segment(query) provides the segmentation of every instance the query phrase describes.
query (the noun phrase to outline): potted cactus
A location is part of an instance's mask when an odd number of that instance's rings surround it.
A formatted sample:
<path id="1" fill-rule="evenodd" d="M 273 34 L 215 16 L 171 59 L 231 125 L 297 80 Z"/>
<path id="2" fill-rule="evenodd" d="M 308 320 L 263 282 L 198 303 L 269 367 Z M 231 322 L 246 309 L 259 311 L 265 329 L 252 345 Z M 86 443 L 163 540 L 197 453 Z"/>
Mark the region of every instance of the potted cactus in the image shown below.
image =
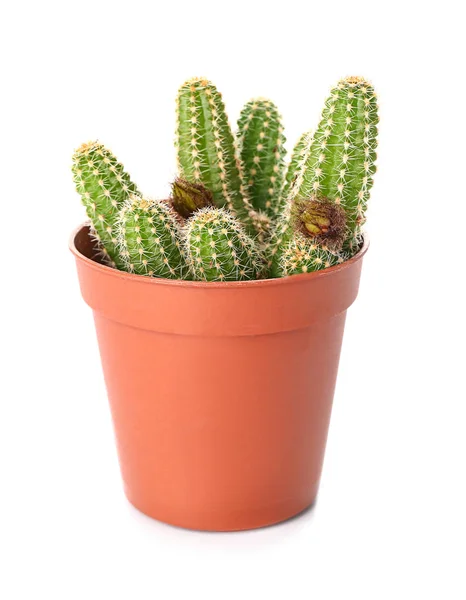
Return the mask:
<path id="1" fill-rule="evenodd" d="M 83 297 L 93 310 L 126 495 L 139 510 L 162 521 L 194 529 L 215 530 L 249 529 L 279 522 L 301 512 L 315 501 L 319 483 L 347 308 L 357 295 L 363 256 L 368 248 L 362 232 L 366 207 L 373 181 L 378 117 L 374 88 L 360 77 L 342 79 L 329 95 L 316 131 L 302 134 L 286 167 L 283 128 L 277 107 L 269 100 L 258 98 L 247 103 L 241 112 L 235 137 L 230 127 L 222 98 L 213 84 L 203 78 L 187 81 L 178 92 L 176 138 L 178 173 L 169 199 L 147 199 L 112 153 L 99 142 L 86 143 L 74 153 L 73 178 L 89 218 L 71 237 Z"/>

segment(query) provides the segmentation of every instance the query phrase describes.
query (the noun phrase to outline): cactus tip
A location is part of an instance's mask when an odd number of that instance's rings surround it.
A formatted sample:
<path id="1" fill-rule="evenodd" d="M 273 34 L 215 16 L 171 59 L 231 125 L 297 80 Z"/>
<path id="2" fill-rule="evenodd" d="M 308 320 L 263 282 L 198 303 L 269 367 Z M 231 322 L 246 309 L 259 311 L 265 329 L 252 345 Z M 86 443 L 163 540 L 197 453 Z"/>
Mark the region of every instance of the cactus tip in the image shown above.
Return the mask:
<path id="1" fill-rule="evenodd" d="M 341 79 L 338 83 L 338 87 L 343 87 L 350 86 L 348 87 L 365 86 L 370 86 L 371 84 L 367 79 L 361 76 L 348 76 Z"/>
<path id="2" fill-rule="evenodd" d="M 91 140 L 93 141 L 86 142 L 80 145 L 75 151 L 74 155 L 85 154 L 89 153 L 92 150 L 101 147 L 101 143 L 97 140 Z"/>
<path id="3" fill-rule="evenodd" d="M 151 204 L 155 203 L 154 202 L 153 200 L 146 197 L 141 197 L 141 196 L 137 194 L 131 193 L 129 196 L 129 203 L 133 206 L 138 208 L 142 210 L 146 210 L 150 208 Z"/>
<path id="4" fill-rule="evenodd" d="M 205 77 L 192 77 L 184 82 L 184 83 L 179 90 L 188 88 L 194 91 L 197 89 L 207 88 L 212 86 L 211 81 Z"/>

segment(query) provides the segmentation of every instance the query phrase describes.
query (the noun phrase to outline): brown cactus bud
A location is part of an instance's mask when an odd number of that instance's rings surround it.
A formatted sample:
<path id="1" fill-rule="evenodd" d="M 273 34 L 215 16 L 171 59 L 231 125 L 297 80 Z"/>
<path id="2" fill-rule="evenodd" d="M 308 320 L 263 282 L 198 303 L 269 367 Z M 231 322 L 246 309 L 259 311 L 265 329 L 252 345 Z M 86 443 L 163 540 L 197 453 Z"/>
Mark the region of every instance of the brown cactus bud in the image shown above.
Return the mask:
<path id="1" fill-rule="evenodd" d="M 172 185 L 172 191 L 171 202 L 173 207 L 178 214 L 185 218 L 189 218 L 194 212 L 204 207 L 213 206 L 213 197 L 211 192 L 202 185 L 197 183 L 193 183 L 181 178 L 177 178 Z"/>
<path id="2" fill-rule="evenodd" d="M 346 215 L 343 207 L 324 197 L 313 197 L 309 199 L 300 199 L 295 201 L 294 208 L 294 217 L 295 227 L 307 237 L 313 238 L 324 243 L 329 250 L 339 250 L 344 242 L 346 227 Z"/>

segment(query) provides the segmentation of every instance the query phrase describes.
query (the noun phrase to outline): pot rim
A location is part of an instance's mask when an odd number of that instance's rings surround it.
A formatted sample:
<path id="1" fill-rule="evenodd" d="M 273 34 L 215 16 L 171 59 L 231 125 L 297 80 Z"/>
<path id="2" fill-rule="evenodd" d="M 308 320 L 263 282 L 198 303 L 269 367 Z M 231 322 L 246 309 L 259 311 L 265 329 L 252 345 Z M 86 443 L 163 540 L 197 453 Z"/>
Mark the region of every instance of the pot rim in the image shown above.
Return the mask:
<path id="1" fill-rule="evenodd" d="M 369 247 L 369 240 L 367 234 L 364 234 L 362 247 L 353 257 L 337 265 L 320 270 L 308 273 L 296 274 L 279 278 L 271 278 L 256 280 L 239 281 L 217 282 L 195 281 L 150 277 L 118 270 L 112 267 L 103 265 L 83 255 L 76 247 L 75 240 L 79 232 L 90 224 L 88 220 L 74 229 L 69 239 L 69 248 L 75 257 L 94 270 L 128 281 L 136 281 L 150 285 L 158 285 L 195 288 L 221 288 L 225 289 L 234 288 L 269 287 L 301 283 L 314 279 L 327 277 L 336 272 L 347 268 L 353 263 L 362 259 Z"/>

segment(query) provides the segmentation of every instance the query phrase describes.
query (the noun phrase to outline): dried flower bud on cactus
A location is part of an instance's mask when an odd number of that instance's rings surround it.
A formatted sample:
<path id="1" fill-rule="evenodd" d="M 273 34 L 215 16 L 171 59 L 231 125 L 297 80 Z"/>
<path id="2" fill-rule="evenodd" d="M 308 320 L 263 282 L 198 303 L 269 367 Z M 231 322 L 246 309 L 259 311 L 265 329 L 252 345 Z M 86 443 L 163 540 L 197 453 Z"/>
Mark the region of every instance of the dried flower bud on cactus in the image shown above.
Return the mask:
<path id="1" fill-rule="evenodd" d="M 172 185 L 172 191 L 171 202 L 173 207 L 178 214 L 185 218 L 189 218 L 195 211 L 209 206 L 213 206 L 213 196 L 211 192 L 200 183 L 193 183 L 181 178 L 176 178 Z"/>
<path id="2" fill-rule="evenodd" d="M 342 206 L 334 203 L 326 198 L 313 197 L 307 200 L 296 199 L 292 211 L 296 230 L 299 230 L 306 237 L 314 238 L 315 240 L 324 244 L 330 250 L 339 250 L 342 246 L 345 238 L 346 226 L 346 213 Z"/>

